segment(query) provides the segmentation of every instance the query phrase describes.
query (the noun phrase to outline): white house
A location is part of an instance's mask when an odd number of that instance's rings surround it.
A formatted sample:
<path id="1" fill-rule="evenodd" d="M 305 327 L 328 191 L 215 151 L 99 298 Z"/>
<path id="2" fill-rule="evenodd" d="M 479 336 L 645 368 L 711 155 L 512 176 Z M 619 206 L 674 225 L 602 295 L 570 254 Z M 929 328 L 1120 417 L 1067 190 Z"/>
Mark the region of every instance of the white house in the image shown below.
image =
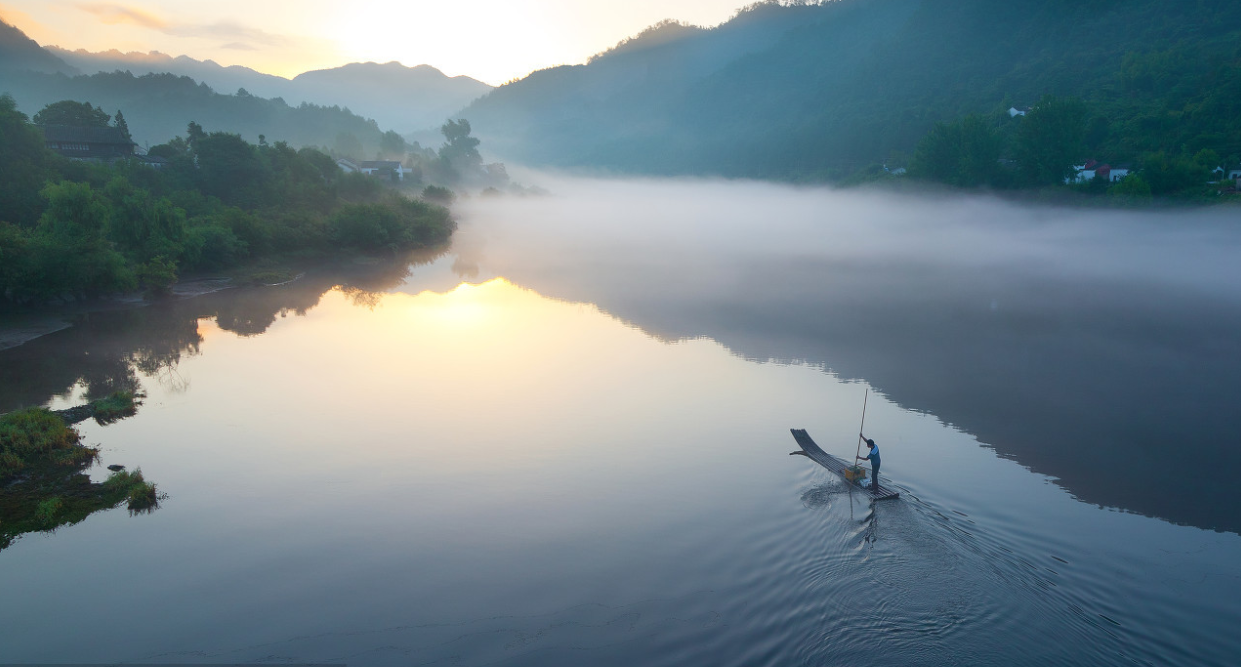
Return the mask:
<path id="1" fill-rule="evenodd" d="M 1010 117 L 1023 116 L 1027 115 L 1028 109 L 1019 109 L 1015 107 L 1011 107 L 1008 111 Z"/>
<path id="2" fill-rule="evenodd" d="M 1116 167 L 1111 167 L 1109 174 L 1109 182 L 1116 182 L 1121 180 L 1131 173 L 1131 168 L 1118 166 Z"/>
<path id="3" fill-rule="evenodd" d="M 339 158 L 335 162 L 344 172 L 358 172 L 373 176 L 388 176 L 395 175 L 398 180 L 402 180 L 406 174 L 412 173 L 412 169 L 407 169 L 398 161 L 363 161 L 357 162 L 347 158 Z"/>
<path id="4" fill-rule="evenodd" d="M 358 164 L 358 168 L 364 173 L 368 175 L 377 175 L 382 176 L 388 174 L 395 174 L 398 180 L 403 180 L 405 174 L 412 173 L 412 170 L 406 168 L 398 161 L 364 161 Z"/>
<path id="5" fill-rule="evenodd" d="M 1122 179 L 1130 173 L 1131 169 L 1127 166 L 1120 166 L 1114 167 L 1092 159 L 1080 165 L 1074 165 L 1074 175 L 1066 178 L 1065 183 L 1081 183 L 1091 181 L 1097 177 L 1113 183 Z"/>
<path id="6" fill-rule="evenodd" d="M 1091 181 L 1096 177 L 1096 170 L 1100 163 L 1092 159 L 1080 165 L 1074 165 L 1073 167 L 1075 174 L 1065 179 L 1065 183 L 1079 183 Z"/>

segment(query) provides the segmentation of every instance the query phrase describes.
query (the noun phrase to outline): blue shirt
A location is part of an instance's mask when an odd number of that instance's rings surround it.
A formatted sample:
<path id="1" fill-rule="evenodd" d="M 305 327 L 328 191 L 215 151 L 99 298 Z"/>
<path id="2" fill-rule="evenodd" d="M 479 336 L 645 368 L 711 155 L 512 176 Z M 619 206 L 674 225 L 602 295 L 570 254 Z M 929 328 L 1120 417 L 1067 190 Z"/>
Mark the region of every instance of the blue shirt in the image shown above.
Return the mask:
<path id="1" fill-rule="evenodd" d="M 879 449 L 876 444 L 876 446 L 870 448 L 870 453 L 866 457 L 862 457 L 863 460 L 871 460 L 877 463 L 880 461 L 880 456 Z"/>

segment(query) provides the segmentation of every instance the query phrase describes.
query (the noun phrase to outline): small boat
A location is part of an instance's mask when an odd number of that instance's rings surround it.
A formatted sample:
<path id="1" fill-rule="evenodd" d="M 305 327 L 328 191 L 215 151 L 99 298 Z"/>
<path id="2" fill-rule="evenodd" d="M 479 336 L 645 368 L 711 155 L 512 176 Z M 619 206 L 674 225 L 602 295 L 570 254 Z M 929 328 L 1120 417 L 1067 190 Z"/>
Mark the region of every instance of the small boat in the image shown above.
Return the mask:
<path id="1" fill-rule="evenodd" d="M 900 493 L 881 484 L 877 491 L 870 488 L 869 484 L 864 485 L 861 483 L 866 477 L 853 474 L 855 466 L 849 466 L 842 460 L 827 453 L 818 446 L 803 429 L 791 429 L 791 433 L 802 450 L 789 453 L 792 455 L 803 455 L 813 460 L 838 475 L 848 483 L 874 500 L 897 499 Z"/>

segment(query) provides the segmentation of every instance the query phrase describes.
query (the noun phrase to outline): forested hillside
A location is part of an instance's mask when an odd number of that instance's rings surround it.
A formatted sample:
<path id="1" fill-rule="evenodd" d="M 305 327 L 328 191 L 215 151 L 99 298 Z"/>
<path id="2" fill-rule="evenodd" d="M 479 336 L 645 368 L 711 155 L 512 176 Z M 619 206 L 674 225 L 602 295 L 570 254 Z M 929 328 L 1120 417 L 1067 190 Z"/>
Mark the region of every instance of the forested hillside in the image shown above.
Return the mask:
<path id="1" fill-rule="evenodd" d="M 1241 4 L 1224 0 L 1169 2 L 1161 0 L 1010 0 L 840 0 L 816 5 L 758 4 L 743 10 L 731 21 L 709 30 L 662 26 L 581 66 L 552 68 L 497 89 L 464 111 L 478 133 L 497 151 L 538 164 L 602 167 L 644 173 L 685 173 L 784 178 L 840 178 L 872 163 L 904 159 L 937 124 L 977 113 L 997 125 L 1004 109 L 1035 106 L 1046 94 L 1081 101 L 1085 108 L 1082 156 L 1114 162 L 1139 161 L 1147 154 L 1192 155 L 1207 148 L 1226 160 L 1241 155 Z"/>
<path id="2" fill-rule="evenodd" d="M 196 120 L 206 126 L 221 128 L 237 133 L 256 143 L 263 134 L 269 142 L 285 141 L 295 146 L 318 146 L 330 149 L 340 148 L 343 154 L 362 159 L 374 158 L 384 134 L 375 121 L 357 115 L 346 109 L 308 104 L 293 106 L 278 98 L 269 100 L 240 91 L 234 94 L 222 94 L 189 78 L 166 74 L 133 75 L 129 71 L 73 76 L 26 71 L 6 72 L 0 80 L 0 94 L 7 93 L 17 100 L 20 110 L 31 116 L 47 104 L 67 99 L 94 104 L 111 114 L 120 109 L 128 120 L 135 141 L 142 145 L 163 143 L 183 133 L 188 121 Z"/>

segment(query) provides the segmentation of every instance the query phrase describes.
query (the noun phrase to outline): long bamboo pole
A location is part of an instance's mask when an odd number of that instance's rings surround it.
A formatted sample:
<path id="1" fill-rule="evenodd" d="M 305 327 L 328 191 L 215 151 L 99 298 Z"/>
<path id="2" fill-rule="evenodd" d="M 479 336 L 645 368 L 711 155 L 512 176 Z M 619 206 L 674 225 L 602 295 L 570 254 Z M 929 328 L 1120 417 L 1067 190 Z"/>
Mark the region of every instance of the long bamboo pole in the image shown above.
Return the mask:
<path id="1" fill-rule="evenodd" d="M 855 465 L 860 456 L 860 447 L 862 440 L 862 433 L 864 430 L 864 424 L 869 388 L 867 388 L 864 397 L 864 407 L 862 415 L 861 422 L 859 429 L 859 440 L 857 446 L 857 452 L 855 456 Z"/>

